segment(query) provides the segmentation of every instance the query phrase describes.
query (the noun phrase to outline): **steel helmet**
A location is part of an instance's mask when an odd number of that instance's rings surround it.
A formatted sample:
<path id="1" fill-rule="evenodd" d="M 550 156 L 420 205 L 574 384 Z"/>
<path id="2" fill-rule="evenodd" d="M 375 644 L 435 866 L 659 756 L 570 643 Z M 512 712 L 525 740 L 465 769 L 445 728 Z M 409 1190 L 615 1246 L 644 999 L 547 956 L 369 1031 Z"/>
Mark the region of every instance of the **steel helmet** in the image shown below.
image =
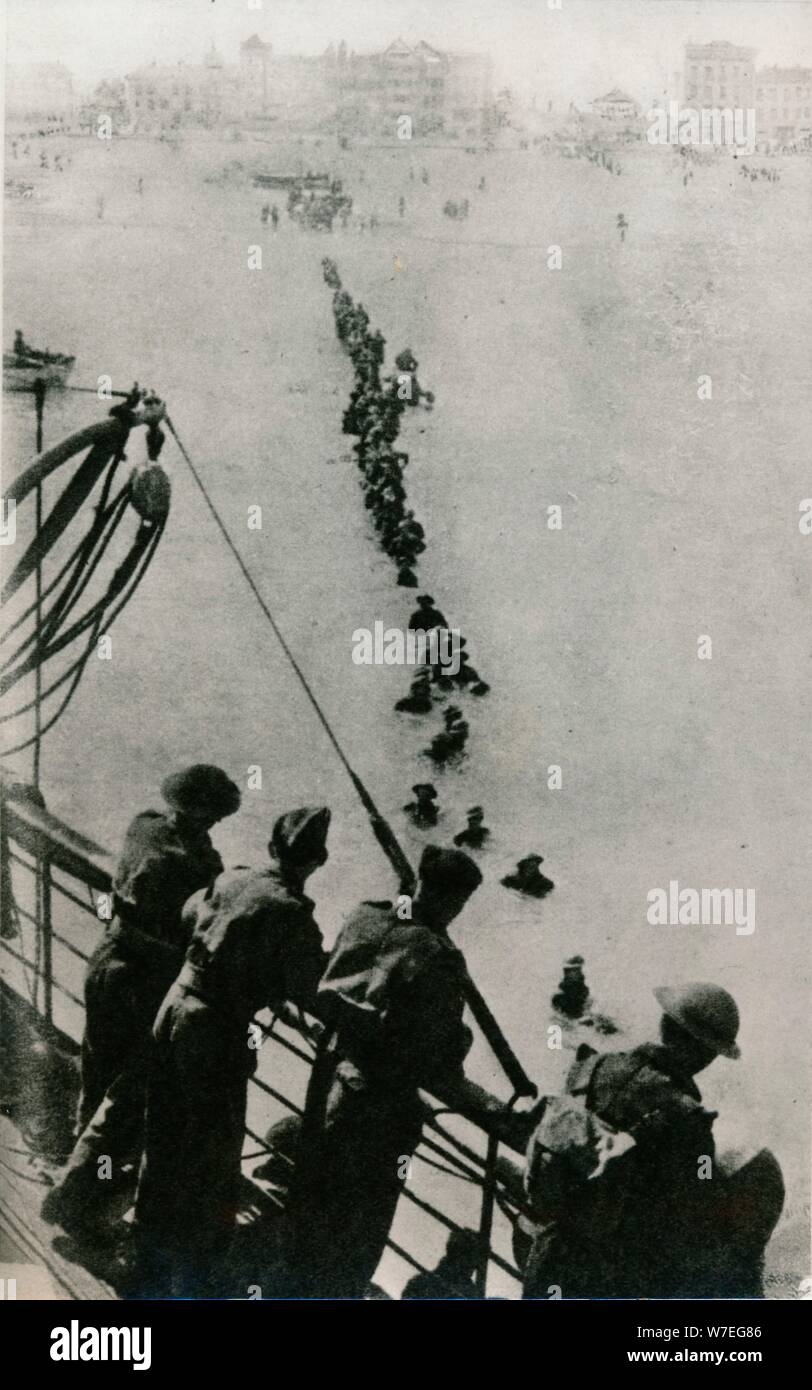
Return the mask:
<path id="1" fill-rule="evenodd" d="M 740 1050 L 735 1041 L 739 1026 L 739 1013 L 735 1001 L 725 989 L 709 983 L 692 982 L 678 987 L 661 986 L 653 991 L 664 1012 L 697 1041 L 720 1055 L 733 1059 L 740 1057 Z"/>
<path id="2" fill-rule="evenodd" d="M 326 843 L 331 817 L 330 809 L 326 807 L 304 807 L 283 814 L 275 822 L 268 848 L 272 857 L 294 864 L 304 864 L 318 859 L 322 864 L 328 859 Z"/>
<path id="3" fill-rule="evenodd" d="M 194 764 L 170 775 L 161 783 L 161 792 L 168 805 L 175 811 L 188 814 L 199 812 L 210 815 L 214 822 L 235 813 L 240 806 L 241 796 L 239 789 L 221 768 L 206 764 Z"/>

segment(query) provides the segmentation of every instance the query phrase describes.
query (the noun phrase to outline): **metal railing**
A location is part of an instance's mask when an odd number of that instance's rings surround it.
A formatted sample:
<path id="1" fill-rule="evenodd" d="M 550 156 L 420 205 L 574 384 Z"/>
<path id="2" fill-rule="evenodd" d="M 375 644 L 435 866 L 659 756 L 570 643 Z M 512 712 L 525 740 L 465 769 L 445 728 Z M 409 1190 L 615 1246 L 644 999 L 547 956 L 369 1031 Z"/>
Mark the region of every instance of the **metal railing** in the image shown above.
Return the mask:
<path id="1" fill-rule="evenodd" d="M 4 793 L 0 829 L 0 979 L 32 1008 L 44 1035 L 76 1054 L 82 1036 L 84 1015 L 82 993 L 85 965 L 104 933 L 112 891 L 112 861 L 107 852 L 28 799 Z M 441 1235 L 465 1228 L 479 1233 L 480 1256 L 473 1286 L 474 1297 L 518 1297 L 521 1277 L 513 1259 L 511 1238 L 514 1218 L 524 1209 L 518 1169 L 507 1152 L 514 1144 L 497 1117 L 461 1113 L 439 1098 L 420 1092 L 425 1116 L 421 1141 L 410 1168 L 385 1256 L 422 1273 L 431 1265 L 426 1253 L 442 1255 Z M 265 1036 L 250 1089 L 246 1133 L 253 1150 L 245 1162 L 276 1153 L 263 1136 L 270 1120 L 286 1114 L 300 1114 L 314 1052 L 310 1033 L 276 1017 L 269 1023 L 256 1019 Z M 460 1296 L 472 1296 L 470 1284 Z"/>

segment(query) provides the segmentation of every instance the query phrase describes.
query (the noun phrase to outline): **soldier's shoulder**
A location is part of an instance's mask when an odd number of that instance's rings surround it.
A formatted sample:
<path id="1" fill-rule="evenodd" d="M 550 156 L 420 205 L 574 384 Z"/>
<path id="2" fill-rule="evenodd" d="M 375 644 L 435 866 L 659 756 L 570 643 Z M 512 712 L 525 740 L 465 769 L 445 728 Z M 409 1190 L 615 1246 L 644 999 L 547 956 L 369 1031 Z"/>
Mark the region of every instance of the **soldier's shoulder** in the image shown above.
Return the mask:
<path id="1" fill-rule="evenodd" d="M 153 809 L 148 809 L 135 815 L 131 821 L 128 828 L 131 830 L 137 827 L 142 828 L 167 823 L 167 818 L 164 813 Z"/>
<path id="2" fill-rule="evenodd" d="M 361 924 L 386 923 L 390 921 L 394 914 L 394 904 L 387 900 L 364 900 L 348 914 L 344 926 L 353 926 Z"/>
<path id="3" fill-rule="evenodd" d="M 312 906 L 311 900 L 293 890 L 271 869 L 259 869 L 246 866 L 236 866 L 223 871 L 216 880 L 216 886 L 223 895 L 239 899 L 246 909 L 310 913 Z"/>
<path id="4" fill-rule="evenodd" d="M 703 1108 L 700 1094 L 690 1077 L 677 1076 L 657 1045 L 644 1045 L 627 1052 L 608 1055 L 598 1074 L 598 1109 L 604 1103 L 609 1103 L 623 1115 L 627 1124 L 638 1124 L 650 1128 L 683 1124 L 689 1121 L 712 1122 L 714 1116 Z"/>
<path id="5" fill-rule="evenodd" d="M 167 831 L 171 828 L 168 819 L 163 813 L 153 810 L 146 810 L 136 815 L 129 824 L 124 839 L 125 847 L 134 843 L 142 844 L 159 843 L 166 835 Z"/>
<path id="6" fill-rule="evenodd" d="M 343 942 L 360 937 L 376 937 L 389 929 L 395 920 L 393 904 L 384 900 L 366 900 L 361 902 L 348 913 L 340 929 L 338 940 Z"/>
<path id="7" fill-rule="evenodd" d="M 234 865 L 223 869 L 218 874 L 215 880 L 215 889 L 220 890 L 226 889 L 241 890 L 250 885 L 252 871 L 249 866 L 241 865 Z"/>

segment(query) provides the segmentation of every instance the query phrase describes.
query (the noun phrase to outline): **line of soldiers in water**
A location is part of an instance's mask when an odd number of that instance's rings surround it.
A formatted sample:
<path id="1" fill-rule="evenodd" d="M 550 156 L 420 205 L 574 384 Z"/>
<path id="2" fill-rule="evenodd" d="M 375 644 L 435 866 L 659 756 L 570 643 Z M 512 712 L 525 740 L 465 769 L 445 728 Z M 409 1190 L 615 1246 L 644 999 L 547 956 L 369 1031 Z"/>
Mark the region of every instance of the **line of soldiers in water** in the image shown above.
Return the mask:
<path id="1" fill-rule="evenodd" d="M 386 343 L 380 331 L 369 332 L 369 317 L 362 304 L 356 305 L 342 286 L 335 263 L 326 257 L 322 263 L 325 281 L 334 292 L 333 305 L 337 335 L 354 363 L 355 381 L 343 422 L 344 433 L 358 437 L 354 447 L 366 502 L 383 549 L 397 564 L 399 585 L 417 588 L 415 569 L 418 557 L 425 549 L 425 532 L 407 505 L 404 474 L 409 455 L 395 448 L 402 415 L 407 406 L 431 408 L 434 396 L 420 387 L 416 374 L 418 364 L 409 348 L 395 358 L 397 373 L 380 380 Z"/>
<path id="2" fill-rule="evenodd" d="M 442 634 L 452 635 L 449 624 L 430 594 L 418 595 L 418 607 L 408 619 L 408 630 L 422 636 L 426 643 L 426 654 L 438 658 L 417 668 L 411 682 L 408 694 L 395 703 L 395 711 L 420 716 L 431 713 L 434 707 L 433 690 L 442 695 L 456 688 L 478 697 L 486 695 L 491 689 L 473 666 L 467 652 L 467 641 L 463 636 L 456 637 L 458 668 L 452 675 L 449 662 L 443 663 L 440 642 Z M 444 730 L 434 737 L 425 754 L 437 764 L 443 764 L 463 752 L 468 739 L 469 727 L 458 705 L 450 705 L 444 712 Z M 433 635 L 436 641 L 436 651 L 432 653 L 429 646 Z"/>
<path id="3" fill-rule="evenodd" d="M 301 806 L 275 819 L 264 867 L 225 870 L 208 832 L 241 804 L 239 788 L 217 766 L 195 765 L 168 776 L 161 787 L 166 810 L 143 812 L 131 822 L 113 881 L 113 919 L 88 965 L 77 1141 L 67 1166 L 43 1202 L 43 1217 L 95 1250 L 116 1236 L 108 1218 L 111 1193 L 137 1179 L 129 1288 L 137 1296 L 200 1297 L 241 1292 L 222 1286 L 240 1209 L 248 1079 L 256 1067 L 256 1014 L 266 1008 L 306 1029 L 318 1043 L 302 1115 L 282 1122 L 290 1172 L 273 1293 L 283 1297 L 364 1299 L 377 1269 L 425 1117 L 419 1089 L 491 1127 L 527 1156 L 521 1214 L 515 1224 L 514 1254 L 524 1273 L 524 1297 L 547 1298 L 553 1285 L 566 1297 L 759 1296 L 761 1256 L 784 1202 L 780 1168 L 766 1150 L 730 1178 L 715 1158 L 712 1124 L 693 1078 L 718 1056 L 737 1057 L 738 1014 L 733 997 L 715 984 L 693 984 L 656 990 L 662 1014 L 659 1042 L 605 1055 L 581 1045 L 562 1095 L 507 1106 L 468 1081 L 463 1069 L 473 1037 L 463 1018 L 468 977 L 464 958 L 447 933 L 483 880 L 478 867 L 462 849 L 428 845 L 423 851 L 407 920 L 389 901 L 364 902 L 349 915 L 328 955 L 306 885 L 328 858 L 329 808 Z M 472 1297 L 471 1271 L 484 1255 L 476 1234 L 456 1232 L 439 1267 L 407 1288 L 406 1297 Z M 561 983 L 570 1007 L 580 1004 L 581 976 Z"/>
<path id="4" fill-rule="evenodd" d="M 343 431 L 359 438 L 354 447 L 365 493 L 365 504 L 371 511 L 383 548 L 398 564 L 398 584 L 416 588 L 417 557 L 425 550 L 425 534 L 412 511 L 407 509 L 404 472 L 409 456 L 395 447 L 405 406 L 417 406 L 423 399 L 430 410 L 434 397 L 420 387 L 416 375 L 418 363 L 408 348 L 394 359 L 399 374 L 381 378 L 386 343 L 380 330 L 370 331 L 368 312 L 344 290 L 335 261 L 324 256 L 322 266 L 324 281 L 333 291 L 333 306 L 337 335 L 353 361 L 356 378 L 343 422 Z M 481 698 L 491 689 L 471 663 L 465 637 L 459 637 L 459 669 L 452 677 L 440 661 L 416 669 L 408 695 L 395 702 L 396 712 L 424 715 L 433 710 L 433 690 L 446 693 L 455 687 Z M 443 728 L 433 737 L 424 754 L 438 766 L 458 760 L 466 750 L 470 729 L 459 705 L 451 704 L 443 712 Z M 555 885 L 538 870 L 543 858 L 533 853 L 519 861 L 514 872 L 501 882 L 527 895 L 542 898 Z M 409 630 L 425 635 L 450 631 L 448 622 L 430 594 L 418 595 L 418 607 L 408 621 Z M 420 783 L 413 789 L 417 800 L 404 808 L 419 829 L 436 823 L 436 791 L 430 783 Z M 473 808 L 474 818 L 464 833 L 470 848 L 481 848 L 487 836 L 477 819 L 482 808 Z"/>

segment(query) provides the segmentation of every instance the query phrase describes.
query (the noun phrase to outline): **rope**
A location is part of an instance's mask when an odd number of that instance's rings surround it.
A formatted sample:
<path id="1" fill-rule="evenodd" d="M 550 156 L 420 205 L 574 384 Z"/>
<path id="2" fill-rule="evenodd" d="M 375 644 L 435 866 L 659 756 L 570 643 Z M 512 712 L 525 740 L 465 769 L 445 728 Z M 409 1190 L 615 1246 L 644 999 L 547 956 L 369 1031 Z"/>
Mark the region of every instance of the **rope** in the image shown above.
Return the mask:
<path id="1" fill-rule="evenodd" d="M 82 552 L 91 548 L 93 543 L 111 515 L 121 496 L 120 492 L 114 501 L 103 513 L 98 514 L 86 536 L 80 541 L 51 582 L 42 591 L 41 600 L 49 596 L 64 577 L 73 564 L 83 557 Z M 35 600 L 24 611 L 8 628 L 0 637 L 0 646 L 6 642 L 15 630 L 21 626 L 36 610 L 37 605 Z"/>
<path id="2" fill-rule="evenodd" d="M 0 668 L 4 672 L 8 671 L 33 642 L 35 648 L 34 661 L 46 661 L 53 653 L 48 644 L 50 636 L 61 626 L 80 598 L 102 558 L 127 508 L 128 499 L 126 487 L 100 518 L 45 592 L 49 595 L 71 565 L 75 564 L 75 571 L 62 592 L 41 620 L 39 627 L 30 634 Z M 34 611 L 36 603 L 27 609 L 7 635 Z M 100 541 L 98 550 L 89 563 L 93 548 Z M 106 537 L 102 534 L 111 519 L 112 524 Z M 24 675 L 30 667 L 31 657 L 27 665 L 20 673 Z M 14 674 L 14 681 L 20 677 Z M 9 678 L 9 685 L 14 682 Z"/>
<path id="3" fill-rule="evenodd" d="M 415 874 L 392 830 L 379 811 L 366 787 L 352 767 L 308 680 L 295 657 L 238 549 L 170 417 L 166 414 L 165 421 L 225 543 L 292 668 L 335 752 L 348 775 L 370 819 L 371 828 L 394 870 L 399 874 L 402 892 L 413 892 Z M 514 1086 L 514 1099 L 520 1094 L 535 1094 L 535 1090 L 472 980 L 466 971 L 465 992 L 466 1000 L 502 1067 Z M 77 688 L 104 615 L 102 604 L 97 602 L 70 631 L 72 639 L 93 624 L 85 652 L 41 698 L 50 694 L 75 672 L 75 677 L 66 697 L 54 716 L 31 738 L 5 751 L 8 757 L 39 741 L 65 710 Z M 147 568 L 163 530 L 160 525 L 151 538 L 140 567 L 131 582 L 125 570 L 133 558 L 132 554 L 119 568 L 105 596 L 107 602 L 124 587 L 124 596 L 108 619 L 108 628 L 134 592 Z M 66 643 L 64 634 L 45 649 L 49 657 Z M 78 575 L 73 575 L 68 591 L 75 587 Z M 103 496 L 106 500 L 110 479 L 109 474 Z M 15 712 L 17 716 L 29 709 L 29 705 Z M 19 667 L 11 679 L 24 673 Z M 91 388 L 74 387 L 69 389 L 87 391 Z M 126 398 L 127 393 L 112 393 Z"/>
<path id="4" fill-rule="evenodd" d="M 136 540 L 125 559 L 119 566 L 103 595 L 69 628 L 56 635 L 59 630 L 57 624 L 60 618 L 64 621 L 67 614 L 75 605 L 101 559 L 106 548 L 126 507 L 125 499 L 100 552 L 84 577 L 77 592 L 66 606 L 63 613 L 59 612 L 61 599 L 55 603 L 43 626 L 47 629 L 44 640 L 38 640 L 31 654 L 15 668 L 9 671 L 0 680 L 0 693 L 4 694 L 18 681 L 33 669 L 42 665 L 79 636 L 101 616 L 108 605 L 126 585 L 145 548 L 145 542 Z"/>
<path id="5" fill-rule="evenodd" d="M 401 892 L 410 893 L 415 882 L 414 872 L 392 830 L 382 816 L 363 783 L 350 764 L 306 677 L 301 669 L 219 513 L 202 479 L 183 444 L 170 418 L 166 414 L 165 421 L 224 540 L 261 610 L 289 661 L 304 691 L 370 818 L 371 826 L 381 848 L 400 877 Z M 535 1095 L 537 1090 L 529 1079 L 480 992 L 466 970 L 465 987 L 465 1000 L 514 1089 L 511 1105 L 520 1095 Z"/>
<path id="6" fill-rule="evenodd" d="M 88 584 L 126 511 L 129 500 L 129 487 L 125 485 L 107 509 L 101 512 L 87 540 L 87 553 L 81 557 L 81 561 L 45 621 L 47 631 L 46 644 L 52 628 L 63 625 L 67 616 L 75 606 Z M 105 496 L 109 489 L 108 485 L 118 464 L 114 459 L 105 484 Z M 102 533 L 110 518 L 112 522 L 106 538 Z M 100 543 L 96 554 L 92 555 L 93 547 L 98 539 Z M 104 508 L 104 498 L 98 506 Z M 86 570 L 82 576 L 83 566 Z"/>
<path id="7" fill-rule="evenodd" d="M 64 700 L 55 713 L 40 731 L 39 738 L 50 729 L 68 706 L 77 688 L 86 664 L 92 654 L 98 633 L 104 618 L 104 611 L 98 614 L 84 652 L 69 670 L 42 695 L 43 701 L 75 671 L 75 678 Z M 140 566 L 131 580 L 120 601 L 107 617 L 106 629 L 110 628 L 139 585 L 150 564 L 164 529 L 161 525 L 156 529 L 142 558 Z M 16 754 L 38 740 L 36 735 L 3 752 L 6 757 Z M 2 718 L 18 717 L 32 707 L 37 701 L 33 701 L 14 712 L 14 716 L 7 715 Z"/>
<path id="8" fill-rule="evenodd" d="M 298 678 L 318 718 L 342 764 L 357 788 L 359 782 L 340 744 L 310 685 L 282 633 L 269 607 L 231 537 L 207 489 L 182 442 L 170 418 L 166 416 L 166 422 L 215 522 L 251 591 Z"/>

